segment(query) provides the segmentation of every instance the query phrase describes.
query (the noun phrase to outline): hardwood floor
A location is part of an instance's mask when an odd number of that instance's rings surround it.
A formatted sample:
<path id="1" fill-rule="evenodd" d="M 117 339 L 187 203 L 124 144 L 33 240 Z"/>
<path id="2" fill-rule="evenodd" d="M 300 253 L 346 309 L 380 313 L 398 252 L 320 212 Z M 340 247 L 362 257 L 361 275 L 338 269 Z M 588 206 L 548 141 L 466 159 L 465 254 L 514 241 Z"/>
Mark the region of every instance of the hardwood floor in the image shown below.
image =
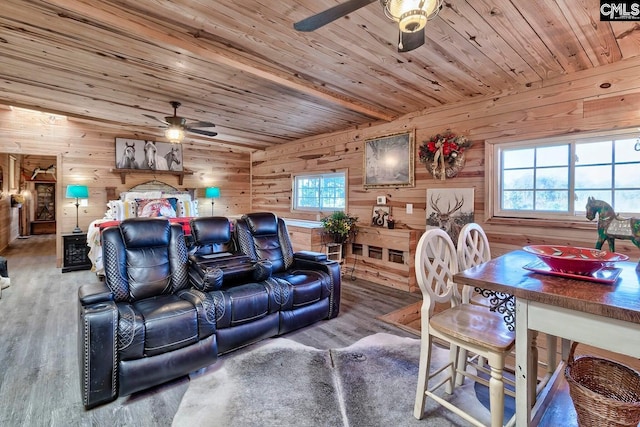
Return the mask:
<path id="1" fill-rule="evenodd" d="M 11 286 L 3 290 L 0 302 L 0 426 L 170 426 L 182 398 L 188 386 L 188 378 L 182 378 L 144 392 L 119 398 L 114 402 L 85 412 L 80 396 L 77 351 L 77 289 L 81 284 L 98 281 L 97 277 L 89 271 L 62 273 L 55 265 L 55 239 L 53 235 L 42 235 L 14 241 L 2 255 L 8 258 Z M 420 296 L 358 280 L 353 281 L 346 275 L 343 279 L 341 311 L 338 317 L 286 335 L 288 339 L 319 348 L 333 348 L 347 346 L 368 335 L 379 332 L 386 332 L 402 336 L 414 336 L 377 318 L 419 300 Z"/>

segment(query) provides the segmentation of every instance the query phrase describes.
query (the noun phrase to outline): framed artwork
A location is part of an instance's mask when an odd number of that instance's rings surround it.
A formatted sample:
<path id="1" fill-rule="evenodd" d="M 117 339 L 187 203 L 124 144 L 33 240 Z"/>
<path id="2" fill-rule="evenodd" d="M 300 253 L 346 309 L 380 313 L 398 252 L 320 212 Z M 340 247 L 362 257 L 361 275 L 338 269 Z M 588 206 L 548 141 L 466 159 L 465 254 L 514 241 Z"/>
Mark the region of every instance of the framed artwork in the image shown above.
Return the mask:
<path id="1" fill-rule="evenodd" d="M 457 244 L 458 235 L 462 227 L 466 224 L 474 221 L 474 188 L 444 188 L 440 189 L 427 189 L 427 199 L 426 222 L 427 228 L 440 228 L 447 232 L 455 244 Z"/>
<path id="2" fill-rule="evenodd" d="M 382 227 L 388 227 L 387 221 L 388 217 L 392 214 L 389 206 L 374 206 L 373 208 L 371 226 Z"/>
<path id="3" fill-rule="evenodd" d="M 366 140 L 364 151 L 364 188 L 397 187 L 410 187 L 414 186 L 414 131 L 389 135 Z"/>
<path id="4" fill-rule="evenodd" d="M 121 138 L 116 138 L 115 143 L 116 144 L 115 151 L 116 157 L 115 161 L 116 169 L 130 169 L 153 170 L 178 171 L 183 171 L 182 149 L 182 145 L 146 140 L 140 140 Z"/>

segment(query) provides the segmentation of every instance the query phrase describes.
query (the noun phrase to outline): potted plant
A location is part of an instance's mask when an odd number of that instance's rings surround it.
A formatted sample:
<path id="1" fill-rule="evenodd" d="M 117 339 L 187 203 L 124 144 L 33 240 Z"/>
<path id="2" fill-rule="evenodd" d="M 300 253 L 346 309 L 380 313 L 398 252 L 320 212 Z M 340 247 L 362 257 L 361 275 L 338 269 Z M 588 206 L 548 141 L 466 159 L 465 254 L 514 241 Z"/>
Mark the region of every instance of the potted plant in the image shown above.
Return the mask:
<path id="1" fill-rule="evenodd" d="M 350 215 L 342 211 L 335 211 L 330 215 L 321 219 L 322 224 L 326 233 L 332 236 L 333 241 L 337 243 L 344 243 L 355 235 L 357 229 L 356 225 L 358 218 Z"/>

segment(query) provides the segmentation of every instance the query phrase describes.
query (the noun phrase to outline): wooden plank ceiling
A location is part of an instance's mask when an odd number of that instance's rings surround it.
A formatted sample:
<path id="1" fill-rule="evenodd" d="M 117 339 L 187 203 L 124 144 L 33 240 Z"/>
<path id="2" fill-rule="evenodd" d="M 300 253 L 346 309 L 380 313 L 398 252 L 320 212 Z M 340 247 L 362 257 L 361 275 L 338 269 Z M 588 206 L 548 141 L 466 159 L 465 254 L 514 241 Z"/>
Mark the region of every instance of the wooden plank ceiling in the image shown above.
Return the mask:
<path id="1" fill-rule="evenodd" d="M 395 118 L 430 107 L 459 102 L 483 95 L 498 95 L 527 86 L 540 86 L 544 80 L 636 56 L 640 51 L 640 31 L 636 22 L 599 22 L 599 0 L 453 0 L 446 2 L 438 17 L 428 23 L 425 45 L 409 53 L 397 53 L 397 25 L 385 18 L 378 1 L 311 33 L 296 32 L 291 24 L 337 4 L 338 0 L 236 0 L 232 1 L 186 0 L 161 1 L 157 0 L 2 0 L 0 23 L 0 103 L 58 113 L 119 128 L 124 133 L 140 130 L 162 138 L 161 124 L 144 115 L 161 118 L 172 114 L 171 100 L 183 102 L 177 114 L 189 119 L 214 122 L 219 135 L 213 138 L 189 135 L 187 140 L 233 146 L 243 150 L 255 150 L 309 136 Z"/>

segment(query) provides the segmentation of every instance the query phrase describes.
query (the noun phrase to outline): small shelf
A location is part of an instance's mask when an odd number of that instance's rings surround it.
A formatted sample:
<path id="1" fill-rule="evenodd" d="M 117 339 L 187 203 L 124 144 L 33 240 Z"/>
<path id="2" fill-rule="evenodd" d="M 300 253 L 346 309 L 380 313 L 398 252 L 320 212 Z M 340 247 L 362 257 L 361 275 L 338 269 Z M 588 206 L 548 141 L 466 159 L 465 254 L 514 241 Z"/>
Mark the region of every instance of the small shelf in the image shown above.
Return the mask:
<path id="1" fill-rule="evenodd" d="M 326 246 L 326 251 L 327 259 L 339 262 L 341 263 L 342 261 L 342 249 L 343 245 L 340 243 L 328 243 Z"/>
<path id="2" fill-rule="evenodd" d="M 369 248 L 368 257 L 371 258 L 380 260 L 383 259 L 382 254 L 382 247 L 370 246 Z"/>
<path id="3" fill-rule="evenodd" d="M 183 185 L 184 175 L 192 175 L 195 173 L 190 170 L 176 171 L 156 170 L 134 169 L 112 169 L 112 172 L 115 173 L 120 174 L 121 178 L 121 183 L 126 185 L 126 176 L 132 174 L 142 174 L 165 175 L 172 175 L 178 177 L 178 185 Z"/>
<path id="4" fill-rule="evenodd" d="M 352 254 L 358 256 L 356 255 L 362 256 L 363 254 L 363 245 L 361 244 L 356 243 L 352 243 Z"/>
<path id="5" fill-rule="evenodd" d="M 399 250 L 392 249 L 388 249 L 388 257 L 389 257 L 388 261 L 391 262 L 395 263 L 404 264 L 404 252 Z"/>

